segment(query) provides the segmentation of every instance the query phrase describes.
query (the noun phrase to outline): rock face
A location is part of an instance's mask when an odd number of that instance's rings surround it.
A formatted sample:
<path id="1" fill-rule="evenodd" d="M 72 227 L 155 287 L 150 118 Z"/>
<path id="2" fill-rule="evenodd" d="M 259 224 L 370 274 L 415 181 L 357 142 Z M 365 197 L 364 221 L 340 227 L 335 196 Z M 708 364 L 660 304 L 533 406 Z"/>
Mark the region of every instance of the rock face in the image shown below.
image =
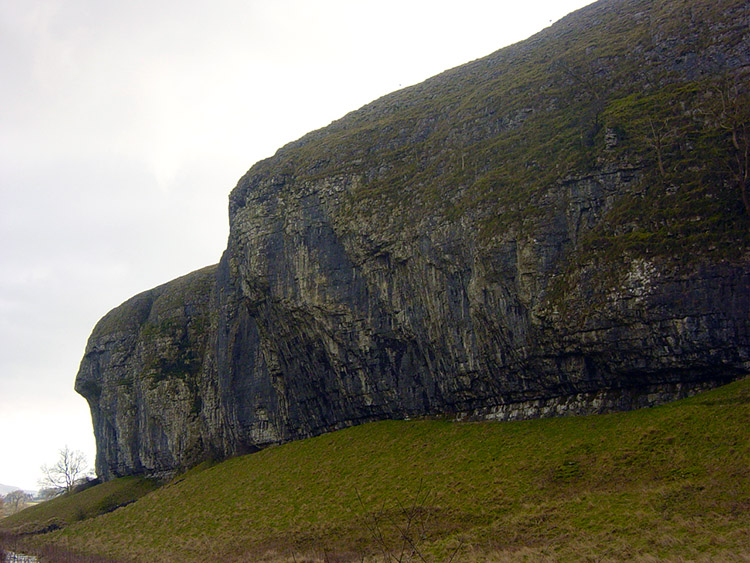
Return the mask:
<path id="1" fill-rule="evenodd" d="M 750 218 L 743 208 L 740 149 L 747 146 L 750 49 L 750 6 L 743 0 L 648 1 L 604 1 L 579 11 L 531 39 L 381 99 L 289 145 L 249 170 L 230 195 L 230 239 L 220 263 L 136 296 L 101 319 L 90 338 L 75 385 L 91 406 L 97 445 L 97 471 L 104 479 L 137 472 L 156 473 L 378 419 L 444 415 L 466 418 L 509 419 L 626 409 L 663 402 L 750 373 Z"/>
<path id="2" fill-rule="evenodd" d="M 90 403 L 97 444 L 97 472 L 103 477 L 169 470 L 206 455 L 199 415 L 202 408 L 201 392 L 197 383 L 208 342 L 211 297 L 215 281 L 216 266 L 206 268 L 136 296 L 108 314 L 97 324 L 90 338 L 76 381 L 76 390 L 87 398 Z"/>

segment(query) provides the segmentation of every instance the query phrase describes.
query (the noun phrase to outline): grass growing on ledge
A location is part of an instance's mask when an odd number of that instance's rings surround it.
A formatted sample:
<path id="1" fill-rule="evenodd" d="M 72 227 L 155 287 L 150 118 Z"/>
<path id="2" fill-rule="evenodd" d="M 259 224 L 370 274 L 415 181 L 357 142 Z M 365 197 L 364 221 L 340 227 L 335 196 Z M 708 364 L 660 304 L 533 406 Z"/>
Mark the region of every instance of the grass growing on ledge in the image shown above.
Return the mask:
<path id="1" fill-rule="evenodd" d="M 710 560 L 740 561 L 750 556 L 750 475 L 750 378 L 664 407 L 617 414 L 504 423 L 454 423 L 446 421 L 393 421 L 374 423 L 278 447 L 193 470 L 130 505 L 37 538 L 73 550 L 138 561 L 357 561 L 389 550 L 404 555 L 402 532 L 410 521 L 412 539 L 426 561 L 457 561 Z"/>

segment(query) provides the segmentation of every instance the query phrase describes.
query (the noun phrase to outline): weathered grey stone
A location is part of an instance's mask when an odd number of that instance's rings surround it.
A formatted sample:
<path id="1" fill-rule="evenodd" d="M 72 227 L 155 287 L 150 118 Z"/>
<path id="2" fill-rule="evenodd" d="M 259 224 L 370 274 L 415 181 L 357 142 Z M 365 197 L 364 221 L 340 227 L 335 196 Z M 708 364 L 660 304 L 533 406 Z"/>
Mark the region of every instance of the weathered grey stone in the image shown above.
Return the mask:
<path id="1" fill-rule="evenodd" d="M 635 134 L 621 137 L 614 128 L 589 131 L 592 112 L 601 111 L 603 94 L 585 89 L 564 57 L 586 42 L 593 18 L 619 29 L 645 25 L 645 33 L 683 33 L 691 40 L 704 36 L 704 54 L 690 52 L 690 73 L 673 61 L 682 52 L 680 35 L 635 48 L 629 54 L 591 59 L 588 70 L 608 87 L 629 93 L 629 78 L 648 86 L 736 72 L 750 64 L 747 30 L 750 9 L 745 2 L 722 0 L 723 6 L 688 24 L 661 28 L 655 11 L 664 3 L 598 2 L 528 41 L 382 99 L 281 149 L 275 157 L 254 165 L 230 194 L 230 238 L 220 263 L 132 298 L 102 319 L 91 336 L 75 386 L 91 405 L 98 450 L 96 471 L 105 478 L 132 473 L 170 471 L 208 457 L 224 457 L 373 420 L 438 415 L 501 420 L 599 412 L 655 405 L 750 373 L 750 253 L 742 234 L 735 236 L 733 252 L 715 250 L 734 230 L 710 231 L 700 244 L 641 245 L 606 252 L 591 242 L 642 228 L 640 214 L 625 205 L 659 189 L 679 194 L 659 178 L 654 158 L 626 153 Z M 548 120 L 550 129 L 540 142 L 566 132 L 553 128 L 579 122 L 581 143 L 591 158 L 574 170 L 559 162 L 526 161 L 512 186 L 503 185 L 505 163 L 490 150 L 495 141 Z M 497 92 L 494 80 L 552 51 L 563 59 L 533 91 Z M 528 188 L 536 171 L 561 170 L 537 192 Z M 725 176 L 706 177 L 715 184 L 706 201 L 725 192 Z M 565 105 L 575 106 L 574 119 L 558 120 Z M 675 221 L 664 237 L 680 237 L 682 226 Z M 696 174 L 709 166 L 696 155 Z M 516 202 L 508 190 L 527 195 Z M 686 214 L 686 225 L 702 218 Z"/>
<path id="2" fill-rule="evenodd" d="M 200 384 L 201 370 L 208 340 L 210 320 L 209 310 L 216 269 L 215 265 L 138 295 L 112 311 L 97 324 L 89 340 L 76 381 L 76 389 L 90 404 L 97 446 L 96 472 L 104 478 L 142 472 L 156 473 L 191 464 L 206 457 L 207 447 L 203 441 L 205 424 L 200 415 L 202 409 Z"/>

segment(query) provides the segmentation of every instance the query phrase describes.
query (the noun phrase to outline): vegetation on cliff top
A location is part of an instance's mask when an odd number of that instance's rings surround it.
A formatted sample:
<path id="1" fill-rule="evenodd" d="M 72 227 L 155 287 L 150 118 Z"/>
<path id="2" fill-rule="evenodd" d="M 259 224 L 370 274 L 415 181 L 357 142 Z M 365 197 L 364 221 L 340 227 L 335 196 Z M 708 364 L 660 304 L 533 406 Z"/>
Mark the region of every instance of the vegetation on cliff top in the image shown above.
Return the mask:
<path id="1" fill-rule="evenodd" d="M 750 243 L 750 210 L 743 207 L 743 189 L 747 190 L 747 161 L 740 162 L 750 146 L 750 77 L 746 69 L 748 8 L 744 0 L 659 0 L 621 3 L 604 1 L 588 6 L 526 41 L 380 99 L 279 150 L 275 156 L 252 167 L 232 196 L 237 203 L 248 186 L 273 178 L 292 183 L 339 176 L 355 176 L 360 180 L 345 203 L 339 225 L 344 230 L 374 216 L 384 218 L 371 224 L 406 230 L 420 222 L 469 220 L 477 224 L 480 237 L 485 243 L 511 230 L 518 232 L 554 211 L 545 207 L 545 195 L 559 191 L 568 180 L 620 168 L 634 172 L 637 185 L 608 212 L 603 228 L 589 235 L 592 247 L 607 245 L 615 252 L 644 250 L 663 255 L 678 253 L 688 256 L 712 248 L 735 256 Z M 734 107 L 745 110 L 730 114 L 719 91 L 724 88 Z M 739 147 L 734 143 L 728 119 L 741 131 Z M 744 189 L 737 178 L 745 175 Z"/>
<path id="2" fill-rule="evenodd" d="M 750 379 L 746 379 L 695 397 L 660 407 L 625 413 L 504 423 L 458 423 L 436 420 L 374 423 L 266 450 L 211 466 L 200 466 L 123 508 L 98 516 L 111 488 L 134 486 L 138 481 L 120 480 L 23 512 L 0 523 L 1 529 L 39 529 L 49 519 L 63 520 L 71 525 L 31 540 L 133 561 L 361 561 L 364 556 L 404 555 L 413 548 L 404 541 L 404 531 L 426 561 L 468 561 L 716 561 L 744 561 L 750 554 L 750 528 L 746 517 L 750 506 L 750 446 L 747 430 L 750 419 Z"/>
<path id="3" fill-rule="evenodd" d="M 195 310 L 205 306 L 209 301 L 215 280 L 217 265 L 211 265 L 190 273 L 164 284 L 136 295 L 112 310 L 97 323 L 92 336 L 99 337 L 111 334 L 121 333 L 128 330 L 133 326 L 140 327 L 151 317 L 157 322 L 168 324 L 169 318 L 177 315 L 190 313 L 195 314 Z"/>

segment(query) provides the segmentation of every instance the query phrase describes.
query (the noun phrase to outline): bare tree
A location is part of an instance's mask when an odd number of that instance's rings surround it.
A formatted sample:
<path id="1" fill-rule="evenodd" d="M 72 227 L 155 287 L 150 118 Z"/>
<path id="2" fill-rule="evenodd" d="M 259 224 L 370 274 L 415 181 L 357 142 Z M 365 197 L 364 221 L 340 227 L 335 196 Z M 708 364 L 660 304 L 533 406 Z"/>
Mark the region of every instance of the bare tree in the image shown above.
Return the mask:
<path id="1" fill-rule="evenodd" d="M 56 487 L 44 487 L 39 490 L 38 494 L 38 498 L 45 501 L 53 498 L 60 495 L 64 491 Z M 44 481 L 46 482 L 46 478 Z"/>
<path id="2" fill-rule="evenodd" d="M 739 189 L 746 212 L 750 216 L 750 163 L 750 97 L 746 89 L 746 85 L 737 80 L 729 83 L 724 82 L 718 90 L 721 104 L 721 110 L 719 114 L 719 126 L 727 132 L 731 143 L 733 162 L 732 170 L 735 183 Z"/>
<path id="3" fill-rule="evenodd" d="M 31 499 L 30 495 L 21 490 L 16 490 L 7 494 L 4 499 L 10 513 L 13 514 L 23 509 L 27 503 Z"/>
<path id="4" fill-rule="evenodd" d="M 51 487 L 63 492 L 70 492 L 76 483 L 89 472 L 85 455 L 81 452 L 77 450 L 71 450 L 67 445 L 59 451 L 59 457 L 56 463 L 52 466 L 44 465 L 40 468 L 45 477 L 39 483 L 48 488 Z"/>
<path id="5" fill-rule="evenodd" d="M 427 554 L 425 549 L 428 538 L 428 522 L 430 515 L 430 505 L 433 499 L 429 490 L 425 490 L 421 481 L 413 503 L 404 503 L 397 499 L 396 504 L 398 510 L 386 510 L 385 504 L 380 510 L 372 511 L 368 510 L 359 492 L 356 492 L 359 503 L 364 511 L 364 523 L 382 557 L 383 563 L 430 563 L 435 560 Z M 462 547 L 462 542 L 446 558 L 447 563 L 452 563 Z M 362 554 L 361 561 L 365 560 L 366 555 Z"/>
<path id="6" fill-rule="evenodd" d="M 670 141 L 675 132 L 675 128 L 670 126 L 665 119 L 660 123 L 656 123 L 650 116 L 648 119 L 649 131 L 644 138 L 647 145 L 652 148 L 656 156 L 658 170 L 661 181 L 665 183 L 667 175 L 664 162 L 664 157 L 665 145 Z"/>
<path id="7" fill-rule="evenodd" d="M 730 156 L 729 168 L 732 180 L 739 192 L 747 215 L 750 216 L 750 94 L 748 90 L 748 81 L 750 81 L 750 67 L 746 67 L 733 77 L 725 75 L 719 78 L 710 90 L 713 99 L 708 101 L 701 110 L 702 114 L 708 116 L 713 123 L 720 130 L 724 132 L 729 144 Z"/>

